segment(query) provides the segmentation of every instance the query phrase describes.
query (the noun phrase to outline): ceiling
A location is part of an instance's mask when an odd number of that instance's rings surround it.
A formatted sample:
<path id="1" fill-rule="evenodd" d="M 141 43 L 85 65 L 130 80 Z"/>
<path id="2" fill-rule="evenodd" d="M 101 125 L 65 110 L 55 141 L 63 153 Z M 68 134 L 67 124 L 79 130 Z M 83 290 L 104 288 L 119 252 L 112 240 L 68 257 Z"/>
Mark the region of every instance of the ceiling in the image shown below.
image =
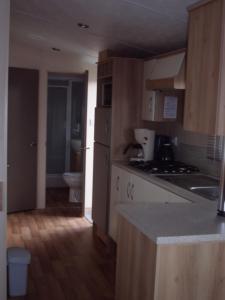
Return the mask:
<path id="1" fill-rule="evenodd" d="M 148 57 L 152 55 L 184 47 L 186 45 L 187 33 L 187 20 L 188 16 L 186 8 L 190 5 L 197 2 L 196 0 L 83 0 L 47 0 L 43 1 L 37 0 L 11 0 L 11 40 L 18 40 L 36 47 L 49 50 L 54 47 L 60 48 L 62 52 L 69 52 L 84 56 L 88 56 L 95 63 L 99 51 L 106 49 L 111 49 L 137 57 Z M 77 26 L 78 21 L 89 25 L 90 29 L 82 29 Z"/>

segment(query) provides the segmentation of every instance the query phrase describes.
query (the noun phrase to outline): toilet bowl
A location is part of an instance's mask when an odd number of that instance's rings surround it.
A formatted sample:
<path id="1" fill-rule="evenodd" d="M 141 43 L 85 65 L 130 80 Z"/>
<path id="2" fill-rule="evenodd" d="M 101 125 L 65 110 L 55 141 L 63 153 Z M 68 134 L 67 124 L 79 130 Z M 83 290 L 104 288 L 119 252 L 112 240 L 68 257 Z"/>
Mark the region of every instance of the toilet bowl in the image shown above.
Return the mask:
<path id="1" fill-rule="evenodd" d="M 69 198 L 69 202 L 80 202 L 81 200 L 81 173 L 79 172 L 69 172 L 63 174 L 63 178 L 67 185 L 69 186 L 70 190 Z"/>

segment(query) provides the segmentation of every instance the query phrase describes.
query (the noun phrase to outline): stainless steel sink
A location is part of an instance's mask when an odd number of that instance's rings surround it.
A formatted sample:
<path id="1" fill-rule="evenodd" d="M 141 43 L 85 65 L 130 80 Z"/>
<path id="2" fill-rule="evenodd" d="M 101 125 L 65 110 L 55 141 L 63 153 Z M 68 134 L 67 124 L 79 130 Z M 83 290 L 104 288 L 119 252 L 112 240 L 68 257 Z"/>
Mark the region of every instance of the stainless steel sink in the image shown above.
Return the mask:
<path id="1" fill-rule="evenodd" d="M 165 180 L 175 185 L 183 188 L 192 192 L 208 199 L 212 201 L 217 201 L 219 196 L 219 180 L 216 179 L 212 177 L 205 175 L 194 175 L 190 174 L 192 175 L 157 175 L 158 178 Z"/>
<path id="2" fill-rule="evenodd" d="M 210 200 L 214 201 L 218 200 L 219 196 L 219 187 L 191 187 L 190 189 L 192 192 L 197 194 Z"/>

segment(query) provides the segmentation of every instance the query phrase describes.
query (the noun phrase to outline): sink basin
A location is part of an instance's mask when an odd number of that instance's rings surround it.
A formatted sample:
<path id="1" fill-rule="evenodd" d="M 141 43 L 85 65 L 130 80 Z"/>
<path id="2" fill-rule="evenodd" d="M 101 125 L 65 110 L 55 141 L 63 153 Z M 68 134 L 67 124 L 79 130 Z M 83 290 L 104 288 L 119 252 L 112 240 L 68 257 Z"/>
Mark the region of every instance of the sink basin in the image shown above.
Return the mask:
<path id="1" fill-rule="evenodd" d="M 218 200 L 219 196 L 219 187 L 191 187 L 190 190 L 195 193 L 210 200 L 214 201 Z"/>
<path id="2" fill-rule="evenodd" d="M 217 201 L 219 196 L 219 180 L 216 179 L 212 177 L 205 175 L 199 174 L 197 175 L 157 175 L 158 178 L 165 180 L 175 185 L 190 191 L 212 201 Z"/>

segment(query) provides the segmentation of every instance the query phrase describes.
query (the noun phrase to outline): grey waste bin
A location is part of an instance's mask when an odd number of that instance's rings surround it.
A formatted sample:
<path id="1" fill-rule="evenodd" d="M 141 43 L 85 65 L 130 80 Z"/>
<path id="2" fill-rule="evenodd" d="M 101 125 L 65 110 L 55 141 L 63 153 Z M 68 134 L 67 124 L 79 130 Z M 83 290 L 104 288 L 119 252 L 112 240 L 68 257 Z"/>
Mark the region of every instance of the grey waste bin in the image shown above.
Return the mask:
<path id="1" fill-rule="evenodd" d="M 7 253 L 8 265 L 8 276 L 9 294 L 11 297 L 16 296 L 22 296 L 26 295 L 27 291 L 27 277 L 28 265 L 30 264 L 31 256 L 30 252 L 23 248 L 13 247 L 8 249 Z"/>

